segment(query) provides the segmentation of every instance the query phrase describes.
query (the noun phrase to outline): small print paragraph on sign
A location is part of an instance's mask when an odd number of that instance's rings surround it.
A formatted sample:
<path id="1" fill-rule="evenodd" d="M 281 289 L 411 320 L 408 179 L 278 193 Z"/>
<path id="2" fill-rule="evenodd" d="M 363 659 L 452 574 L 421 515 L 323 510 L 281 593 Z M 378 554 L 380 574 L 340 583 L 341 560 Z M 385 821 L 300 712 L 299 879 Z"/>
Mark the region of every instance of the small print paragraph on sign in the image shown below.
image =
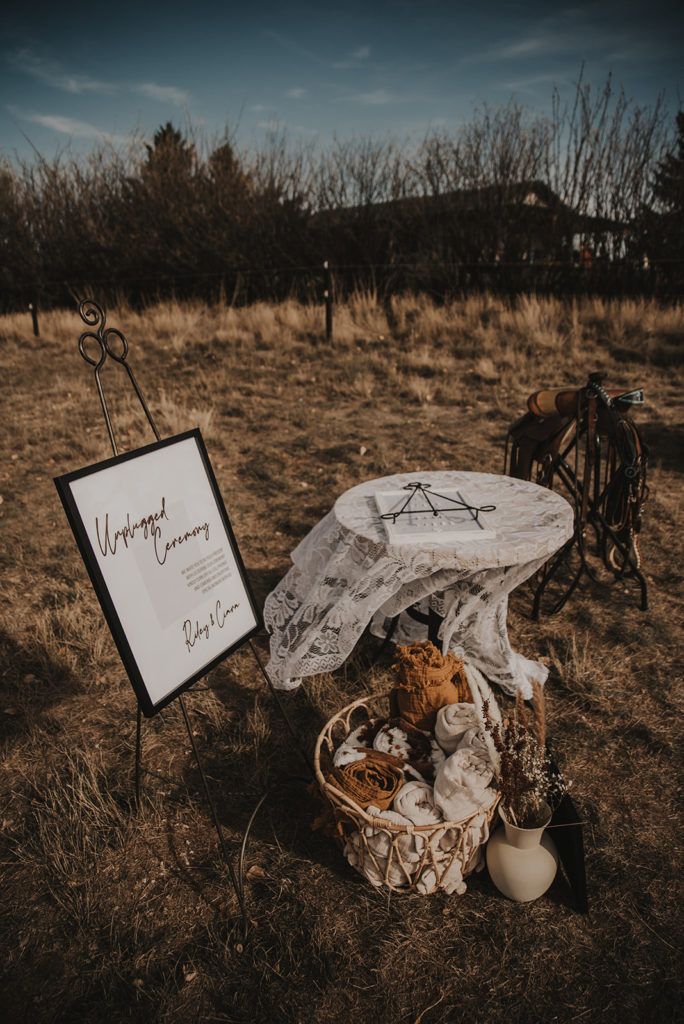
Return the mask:
<path id="1" fill-rule="evenodd" d="M 185 577 L 188 588 L 195 592 L 207 593 L 232 575 L 230 568 L 227 561 L 225 549 L 219 548 L 204 557 L 194 562 L 181 571 Z"/>

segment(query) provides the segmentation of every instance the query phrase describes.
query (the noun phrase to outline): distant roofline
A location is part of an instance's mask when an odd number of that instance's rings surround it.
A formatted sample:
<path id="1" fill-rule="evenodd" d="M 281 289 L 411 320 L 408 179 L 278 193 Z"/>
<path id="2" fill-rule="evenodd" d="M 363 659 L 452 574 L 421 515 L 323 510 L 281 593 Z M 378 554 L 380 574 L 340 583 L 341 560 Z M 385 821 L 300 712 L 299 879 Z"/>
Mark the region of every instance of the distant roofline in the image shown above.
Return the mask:
<path id="1" fill-rule="evenodd" d="M 312 219 L 326 219 L 345 214 L 373 211 L 390 211 L 394 209 L 431 204 L 443 204 L 466 210 L 479 210 L 493 194 L 504 201 L 504 205 L 532 210 L 555 212 L 575 221 L 577 225 L 585 225 L 587 229 L 619 229 L 627 226 L 627 222 L 589 214 L 582 214 L 563 201 L 550 186 L 539 180 L 499 183 L 438 193 L 428 193 L 420 195 L 410 195 L 372 203 L 322 209 L 312 213 Z M 524 202 L 531 193 L 543 201 L 538 204 Z"/>

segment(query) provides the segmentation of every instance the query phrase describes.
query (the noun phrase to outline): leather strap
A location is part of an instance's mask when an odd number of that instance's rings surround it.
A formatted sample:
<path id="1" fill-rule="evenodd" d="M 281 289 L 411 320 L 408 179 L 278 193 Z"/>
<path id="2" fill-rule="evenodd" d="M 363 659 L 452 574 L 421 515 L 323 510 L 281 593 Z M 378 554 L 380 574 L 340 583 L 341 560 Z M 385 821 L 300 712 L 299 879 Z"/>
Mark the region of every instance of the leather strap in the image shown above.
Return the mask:
<path id="1" fill-rule="evenodd" d="M 597 409 L 598 400 L 595 395 L 589 395 L 586 404 L 586 417 L 587 439 L 583 471 L 582 494 L 580 513 L 580 526 L 583 531 L 587 522 L 589 499 L 589 491 L 591 482 L 592 472 L 595 468 Z"/>

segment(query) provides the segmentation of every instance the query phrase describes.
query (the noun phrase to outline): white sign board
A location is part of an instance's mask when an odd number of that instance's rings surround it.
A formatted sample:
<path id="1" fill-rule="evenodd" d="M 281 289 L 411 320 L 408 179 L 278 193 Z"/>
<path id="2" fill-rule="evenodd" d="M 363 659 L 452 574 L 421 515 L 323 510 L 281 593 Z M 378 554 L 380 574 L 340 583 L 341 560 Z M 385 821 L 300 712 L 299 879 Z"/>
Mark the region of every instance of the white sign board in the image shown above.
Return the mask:
<path id="1" fill-rule="evenodd" d="M 152 715 L 259 630 L 259 618 L 232 529 L 198 429 L 60 477 L 55 482 L 92 581 L 125 666 L 145 714 Z"/>

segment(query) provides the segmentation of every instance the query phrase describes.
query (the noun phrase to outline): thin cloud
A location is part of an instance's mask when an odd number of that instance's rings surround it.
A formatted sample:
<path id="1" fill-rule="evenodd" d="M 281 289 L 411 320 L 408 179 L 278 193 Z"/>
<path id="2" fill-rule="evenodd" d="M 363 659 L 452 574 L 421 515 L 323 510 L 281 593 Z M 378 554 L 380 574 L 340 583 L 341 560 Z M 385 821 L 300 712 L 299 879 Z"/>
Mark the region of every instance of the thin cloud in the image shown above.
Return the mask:
<path id="1" fill-rule="evenodd" d="M 501 88 L 508 91 L 533 94 L 537 92 L 539 87 L 546 86 L 553 84 L 565 84 L 569 77 L 567 72 L 560 73 L 551 73 L 541 74 L 519 79 L 506 81 L 500 83 Z"/>
<path id="2" fill-rule="evenodd" d="M 188 92 L 174 86 L 159 85 L 153 82 L 145 82 L 134 87 L 135 91 L 152 99 L 162 102 L 170 103 L 177 106 L 186 106 L 189 102 L 190 97 Z"/>
<path id="3" fill-rule="evenodd" d="M 299 87 L 294 87 L 287 90 L 285 95 L 289 98 L 296 99 L 302 98 L 306 95 L 307 91 L 305 88 L 297 86 Z"/>
<path id="4" fill-rule="evenodd" d="M 644 25 L 643 33 L 616 17 L 608 24 L 605 19 L 598 20 L 599 10 L 595 4 L 582 7 L 569 7 L 552 13 L 534 23 L 526 33 L 511 39 L 503 39 L 477 52 L 464 55 L 459 62 L 461 66 L 484 63 L 527 61 L 534 58 L 549 57 L 600 58 L 603 62 L 658 59 L 665 51 L 665 45 L 661 39 L 656 43 Z"/>
<path id="5" fill-rule="evenodd" d="M 6 61 L 17 70 L 26 75 L 51 87 L 74 94 L 89 92 L 102 93 L 111 93 L 116 91 L 118 87 L 113 83 L 95 79 L 86 75 L 68 73 L 58 63 L 44 59 L 29 49 L 24 48 L 6 54 Z"/>
<path id="6" fill-rule="evenodd" d="M 365 106 L 379 106 L 388 104 L 397 101 L 398 97 L 384 89 L 380 88 L 375 90 L 353 94 L 342 97 L 343 100 L 358 103 Z"/>
<path id="7" fill-rule="evenodd" d="M 175 86 L 149 82 L 135 83 L 98 80 L 86 75 L 70 73 L 58 63 L 44 58 L 27 48 L 4 54 L 6 62 L 16 70 L 51 88 L 73 94 L 91 93 L 112 94 L 123 91 L 137 93 L 160 102 L 185 107 L 189 102 L 190 96 L 188 92 Z"/>
<path id="8" fill-rule="evenodd" d="M 521 39 L 516 42 L 502 47 L 496 52 L 501 59 L 514 59 L 528 56 L 541 52 L 549 52 L 565 41 L 562 36 L 553 34 L 540 34 Z"/>
<path id="9" fill-rule="evenodd" d="M 332 62 L 331 67 L 335 69 L 349 69 L 358 67 L 360 64 L 369 59 L 371 51 L 369 46 L 364 45 L 350 52 L 346 58 Z"/>
<path id="10" fill-rule="evenodd" d="M 559 33 L 538 33 L 512 42 L 502 43 L 484 50 L 466 55 L 459 61 L 463 65 L 482 63 L 493 63 L 501 61 L 513 61 L 530 57 L 534 55 L 564 52 L 573 49 L 576 44 L 570 38 Z"/>
<path id="11" fill-rule="evenodd" d="M 325 66 L 328 62 L 314 52 L 299 45 L 287 37 L 277 32 L 270 30 L 265 30 L 264 34 L 275 41 L 281 47 L 301 57 L 303 57 L 311 61 Z"/>
<path id="12" fill-rule="evenodd" d="M 317 53 L 300 45 L 296 42 L 278 32 L 271 30 L 265 30 L 264 34 L 273 40 L 280 46 L 288 51 L 319 65 L 335 69 L 347 69 L 358 67 L 360 62 L 367 60 L 370 56 L 371 50 L 370 46 L 363 45 L 348 53 L 345 58 L 335 61 L 330 61 Z"/>
<path id="13" fill-rule="evenodd" d="M 89 139 L 103 139 L 110 142 L 117 143 L 125 142 L 127 137 L 108 132 L 92 124 L 74 119 L 67 116 L 23 112 L 11 106 L 7 106 L 8 111 L 21 120 L 37 124 L 48 129 L 74 138 Z"/>

